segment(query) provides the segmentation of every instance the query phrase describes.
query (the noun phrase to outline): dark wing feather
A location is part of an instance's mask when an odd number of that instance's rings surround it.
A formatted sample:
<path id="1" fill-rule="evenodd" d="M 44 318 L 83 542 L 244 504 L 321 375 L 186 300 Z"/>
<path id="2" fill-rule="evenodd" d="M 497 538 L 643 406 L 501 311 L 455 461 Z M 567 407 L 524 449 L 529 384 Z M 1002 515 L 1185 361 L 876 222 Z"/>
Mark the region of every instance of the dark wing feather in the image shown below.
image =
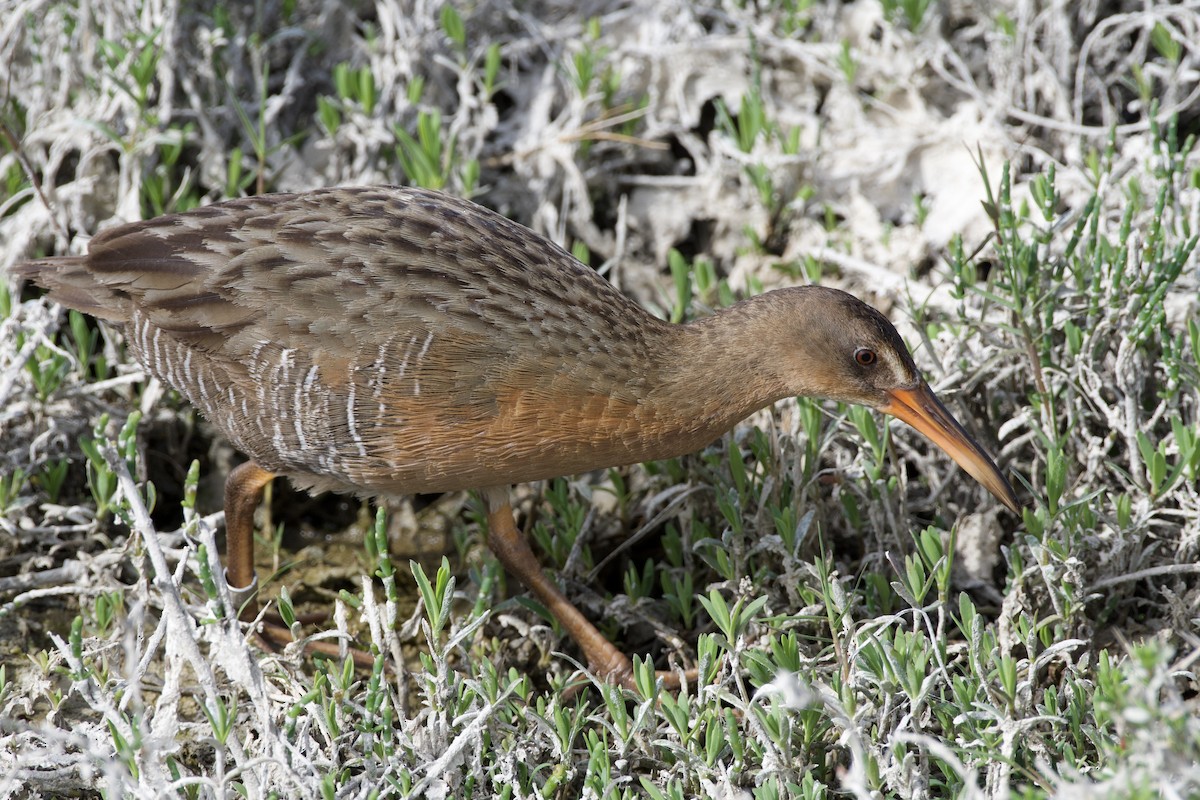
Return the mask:
<path id="1" fill-rule="evenodd" d="M 123 323 L 129 320 L 131 309 L 127 295 L 99 284 L 90 269 L 85 256 L 68 256 L 41 259 L 16 265 L 11 270 L 18 277 L 30 280 L 46 289 L 50 299 L 63 305 L 114 323 Z"/>
<path id="2" fill-rule="evenodd" d="M 93 237 L 86 260 L 74 258 L 53 290 L 65 303 L 107 319 L 128 320 L 135 310 L 150 323 L 191 346 L 228 359 L 239 359 L 267 339 L 306 351 L 324 350 L 374 359 L 380 346 L 429 331 L 456 332 L 477 344 L 479 357 L 534 355 L 547 348 L 577 355 L 639 347 L 644 326 L 657 323 L 590 269 L 552 243 L 500 215 L 460 199 L 418 189 L 399 187 L 346 187 L 295 194 L 278 194 L 236 199 L 185 212 L 111 228 Z M 51 283 L 42 272 L 34 272 L 35 281 Z M 90 280 L 65 280 L 86 272 Z M 85 303 L 92 291 L 99 299 Z"/>

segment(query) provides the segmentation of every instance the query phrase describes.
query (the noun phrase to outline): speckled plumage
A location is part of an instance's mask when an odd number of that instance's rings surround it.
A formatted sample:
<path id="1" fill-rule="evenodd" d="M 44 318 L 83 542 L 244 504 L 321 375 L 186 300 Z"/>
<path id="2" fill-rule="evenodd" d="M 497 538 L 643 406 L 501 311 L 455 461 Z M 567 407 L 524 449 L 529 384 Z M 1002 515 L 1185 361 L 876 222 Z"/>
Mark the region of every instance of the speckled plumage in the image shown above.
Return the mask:
<path id="1" fill-rule="evenodd" d="M 726 359 L 751 364 L 761 337 L 738 343 L 715 342 L 706 325 L 672 326 L 654 318 L 560 248 L 510 220 L 464 200 L 418 189 L 361 187 L 245 198 L 105 230 L 91 240 L 88 256 L 44 261 L 22 269 L 67 304 L 126 325 L 134 356 L 159 378 L 180 391 L 240 449 L 269 471 L 288 475 L 304 487 L 379 495 L 431 492 L 521 482 L 689 452 L 719 436 L 742 416 L 788 393 L 780 380 L 768 388 L 760 376 L 730 374 Z M 749 322 L 774 308 L 761 302 L 740 314 Z M 863 319 L 892 326 L 862 305 Z"/>
<path id="2" fill-rule="evenodd" d="M 862 403 L 894 413 L 924 431 L 1013 509 L 1012 491 L 991 462 L 929 391 L 899 336 L 885 317 L 846 293 L 814 286 L 771 291 L 689 325 L 670 325 L 651 316 L 566 252 L 520 225 L 467 201 L 424 190 L 398 187 L 358 187 L 244 198 L 108 229 L 93 237 L 87 255 L 34 261 L 16 269 L 49 289 L 52 299 L 124 326 L 132 353 L 145 367 L 183 394 L 253 462 L 230 478 L 227 499 L 232 582 L 253 583 L 251 519 L 261 488 L 273 474 L 286 474 L 302 487 L 386 496 L 470 488 L 487 489 L 492 548 L 567 625 L 601 674 L 628 677 L 628 664 L 543 576 L 513 524 L 502 486 L 690 452 L 710 442 L 752 411 L 788 395 L 809 395 Z"/>
<path id="3" fill-rule="evenodd" d="M 157 376 L 179 390 L 241 449 L 265 468 L 310 487 L 373 494 L 440 491 L 542 478 L 643 457 L 642 428 L 655 423 L 638 403 L 653 391 L 664 356 L 650 333 L 667 328 L 561 249 L 497 214 L 456 198 L 408 188 L 344 188 L 300 194 L 250 197 L 103 231 L 92 240 L 87 257 L 46 261 L 24 270 L 69 305 L 126 325 L 133 355 Z M 522 444 L 517 429 L 540 443 Z"/>

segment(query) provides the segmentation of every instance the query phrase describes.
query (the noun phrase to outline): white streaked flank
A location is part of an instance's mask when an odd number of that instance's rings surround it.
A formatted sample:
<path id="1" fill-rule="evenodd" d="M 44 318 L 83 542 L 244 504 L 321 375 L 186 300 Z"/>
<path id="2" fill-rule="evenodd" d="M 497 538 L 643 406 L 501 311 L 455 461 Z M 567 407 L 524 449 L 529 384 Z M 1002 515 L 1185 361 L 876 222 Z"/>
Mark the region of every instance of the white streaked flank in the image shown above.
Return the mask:
<path id="1" fill-rule="evenodd" d="M 433 341 L 434 335 L 431 330 L 428 334 L 416 358 L 416 366 L 420 366 Z M 414 377 L 414 396 L 420 396 L 420 379 Z"/>
<path id="2" fill-rule="evenodd" d="M 373 397 L 379 398 L 382 392 L 387 369 L 386 360 L 387 353 L 391 350 L 391 346 L 397 336 L 392 335 L 380 346 L 377 357 L 374 363 L 375 374 L 367 384 L 373 388 Z M 410 340 L 409 347 L 411 347 L 412 341 Z M 403 366 L 400 371 L 403 372 Z"/>
<path id="3" fill-rule="evenodd" d="M 413 334 L 406 346 L 405 352 L 399 367 L 397 378 L 398 381 L 403 379 L 407 369 L 409 359 L 411 354 L 411 350 L 416 341 L 417 335 Z"/>
<path id="4" fill-rule="evenodd" d="M 250 370 L 251 376 L 257 379 L 260 375 L 259 366 L 259 355 L 261 351 L 269 342 L 265 340 L 259 340 L 249 354 Z"/>
<path id="5" fill-rule="evenodd" d="M 154 372 L 164 378 L 168 378 L 163 368 L 160 338 L 161 334 L 161 329 L 155 327 L 153 334 L 152 340 L 154 364 Z"/>
<path id="6" fill-rule="evenodd" d="M 304 432 L 303 427 L 304 416 L 301 404 L 301 400 L 305 390 L 304 386 L 299 385 L 295 388 L 293 403 L 294 408 L 293 421 L 295 431 L 298 439 L 299 449 L 303 451 L 307 449 L 307 443 Z"/>
<path id="7" fill-rule="evenodd" d="M 207 383 L 205 379 L 205 374 L 206 370 L 202 369 L 198 373 L 198 380 L 200 400 L 200 405 L 202 409 L 211 412 L 211 407 L 209 399 L 209 393 Z"/>
<path id="8" fill-rule="evenodd" d="M 289 382 L 290 378 L 290 370 L 294 363 L 293 355 L 295 351 L 291 348 L 285 348 L 281 351 L 280 358 L 280 363 L 281 377 L 280 384 L 285 384 Z"/>
<path id="9" fill-rule="evenodd" d="M 349 374 L 350 378 L 348 382 L 348 394 L 346 406 L 346 414 L 348 430 L 357 447 L 360 456 L 365 458 L 367 455 L 365 445 L 357 429 L 355 413 L 356 393 L 355 369 L 352 367 Z"/>

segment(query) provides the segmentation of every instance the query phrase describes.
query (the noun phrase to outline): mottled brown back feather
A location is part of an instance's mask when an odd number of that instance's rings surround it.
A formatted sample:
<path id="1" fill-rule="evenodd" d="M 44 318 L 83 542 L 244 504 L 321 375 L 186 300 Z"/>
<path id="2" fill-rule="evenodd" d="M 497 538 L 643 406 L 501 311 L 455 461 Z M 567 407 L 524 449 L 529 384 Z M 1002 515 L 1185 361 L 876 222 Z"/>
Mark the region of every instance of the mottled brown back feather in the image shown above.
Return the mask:
<path id="1" fill-rule="evenodd" d="M 86 256 L 66 256 L 40 259 L 16 265 L 11 271 L 19 277 L 30 280 L 46 289 L 50 299 L 70 308 L 76 309 L 95 317 L 117 323 L 127 322 L 131 309 L 127 297 L 121 291 L 102 285 L 91 270 Z"/>

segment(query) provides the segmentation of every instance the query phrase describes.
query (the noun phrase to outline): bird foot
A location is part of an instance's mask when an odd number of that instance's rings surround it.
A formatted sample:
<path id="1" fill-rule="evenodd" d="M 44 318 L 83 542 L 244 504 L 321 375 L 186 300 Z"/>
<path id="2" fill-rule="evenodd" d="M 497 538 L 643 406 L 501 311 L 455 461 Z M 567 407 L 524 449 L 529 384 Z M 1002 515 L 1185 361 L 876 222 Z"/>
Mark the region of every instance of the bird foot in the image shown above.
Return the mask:
<path id="1" fill-rule="evenodd" d="M 321 622 L 327 622 L 330 618 L 330 614 L 325 612 L 315 611 L 295 614 L 295 620 L 303 625 L 312 625 Z M 268 610 L 264 615 L 264 619 L 267 623 L 281 627 L 286 629 L 286 626 L 281 615 L 275 611 Z"/>
<path id="2" fill-rule="evenodd" d="M 232 607 L 236 611 L 238 618 L 244 621 L 252 620 L 256 612 L 257 604 L 258 580 L 256 575 L 246 586 L 236 586 L 231 579 L 227 569 L 224 576 L 232 599 Z"/>
<path id="3" fill-rule="evenodd" d="M 346 648 L 344 652 L 342 646 L 336 642 L 321 640 L 312 640 L 304 642 L 303 651 L 306 655 L 320 655 L 339 660 L 345 655 L 350 657 L 358 667 L 369 670 L 374 668 L 375 656 L 369 652 L 356 648 Z M 281 648 L 296 641 L 289 629 L 282 625 L 264 621 L 255 635 L 256 642 L 264 649 L 270 652 L 279 652 Z"/>
<path id="4" fill-rule="evenodd" d="M 613 647 L 611 651 L 606 651 L 601 659 L 589 661 L 589 668 L 600 680 L 637 692 L 636 683 L 631 659 Z M 698 670 L 693 669 L 684 671 L 655 670 L 655 682 L 660 682 L 663 689 L 670 691 L 678 691 L 685 680 L 692 684 L 698 679 Z"/>
<path id="5" fill-rule="evenodd" d="M 261 647 L 269 652 L 278 652 L 284 646 L 293 642 L 294 638 L 279 613 L 271 611 L 264 614 L 264 619 L 254 638 Z M 234 606 L 241 620 L 253 624 L 257 611 L 258 579 L 256 575 L 247 586 L 239 587 L 229 584 Z M 308 641 L 303 648 L 307 655 L 323 655 L 336 659 L 342 658 L 342 647 L 337 643 L 325 641 Z M 351 656 L 357 666 L 368 669 L 373 668 L 375 657 L 368 652 L 355 648 L 349 648 L 346 653 Z M 302 624 L 311 624 L 329 619 L 328 615 L 317 612 L 296 615 L 296 620 Z M 228 570 L 225 577 L 229 580 Z"/>

